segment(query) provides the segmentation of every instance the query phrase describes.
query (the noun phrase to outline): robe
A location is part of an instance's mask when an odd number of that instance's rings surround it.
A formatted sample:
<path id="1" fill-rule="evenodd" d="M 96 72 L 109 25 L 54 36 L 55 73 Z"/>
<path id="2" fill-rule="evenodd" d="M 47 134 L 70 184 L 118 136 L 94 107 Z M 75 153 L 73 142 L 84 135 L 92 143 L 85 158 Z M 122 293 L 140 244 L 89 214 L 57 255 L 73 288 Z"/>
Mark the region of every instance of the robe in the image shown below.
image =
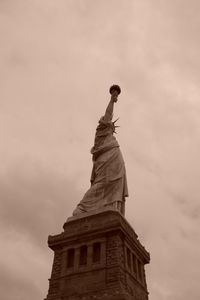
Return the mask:
<path id="1" fill-rule="evenodd" d="M 118 210 L 124 215 L 124 205 L 125 199 L 128 195 L 127 181 L 126 177 L 126 173 L 124 161 L 121 153 L 119 145 L 114 135 L 115 129 L 114 121 L 107 121 L 103 116 L 100 120 L 96 130 L 95 140 L 94 145 L 91 150 L 93 157 L 93 167 L 91 177 L 91 186 L 82 199 L 75 210 L 74 209 L 73 215 L 77 215 L 81 213 L 90 211 L 105 207 Z"/>

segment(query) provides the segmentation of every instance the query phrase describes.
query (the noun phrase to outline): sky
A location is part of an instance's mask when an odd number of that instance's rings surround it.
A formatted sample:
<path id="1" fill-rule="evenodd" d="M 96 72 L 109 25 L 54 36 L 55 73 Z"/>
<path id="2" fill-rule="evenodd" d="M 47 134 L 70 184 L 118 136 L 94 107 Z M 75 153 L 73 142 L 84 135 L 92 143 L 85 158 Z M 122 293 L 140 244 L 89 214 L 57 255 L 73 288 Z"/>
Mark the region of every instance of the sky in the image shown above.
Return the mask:
<path id="1" fill-rule="evenodd" d="M 122 92 L 115 108 L 115 118 L 120 117 L 117 137 L 126 164 L 129 192 L 126 204 L 126 218 L 137 233 L 141 242 L 151 254 L 151 263 L 145 267 L 150 300 L 199 300 L 200 294 L 199 282 L 200 274 L 200 207 L 199 199 L 200 189 L 200 103 L 199 99 L 200 93 L 199 81 L 200 75 L 200 20 L 199 16 L 200 4 L 199 0 L 101 0 L 0 0 L 0 166 L 0 232 L 1 236 L 0 275 L 0 291 L 2 300 L 33 300 L 46 298 L 54 253 L 47 246 L 47 236 L 60 233 L 64 223 L 88 189 L 92 165 L 90 150 L 93 144 L 96 125 L 104 112 L 109 99 L 109 87 L 114 83 L 120 85 Z"/>

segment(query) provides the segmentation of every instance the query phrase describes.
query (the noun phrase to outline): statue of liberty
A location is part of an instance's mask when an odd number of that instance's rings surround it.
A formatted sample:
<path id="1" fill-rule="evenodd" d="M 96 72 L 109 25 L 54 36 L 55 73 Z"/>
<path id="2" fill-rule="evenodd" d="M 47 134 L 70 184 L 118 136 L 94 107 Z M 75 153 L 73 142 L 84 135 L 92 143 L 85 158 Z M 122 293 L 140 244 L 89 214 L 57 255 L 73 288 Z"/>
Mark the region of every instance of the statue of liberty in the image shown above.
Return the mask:
<path id="1" fill-rule="evenodd" d="M 110 89 L 111 98 L 104 114 L 100 119 L 96 131 L 94 145 L 91 150 L 93 166 L 91 177 L 91 186 L 73 212 L 73 216 L 101 208 L 107 208 L 119 211 L 123 216 L 125 212 L 125 199 L 128 195 L 126 173 L 124 161 L 117 141 L 114 135 L 116 126 L 115 125 L 116 121 L 112 122 L 113 116 L 114 105 L 118 100 L 118 96 L 121 92 L 119 85 L 112 85 Z"/>

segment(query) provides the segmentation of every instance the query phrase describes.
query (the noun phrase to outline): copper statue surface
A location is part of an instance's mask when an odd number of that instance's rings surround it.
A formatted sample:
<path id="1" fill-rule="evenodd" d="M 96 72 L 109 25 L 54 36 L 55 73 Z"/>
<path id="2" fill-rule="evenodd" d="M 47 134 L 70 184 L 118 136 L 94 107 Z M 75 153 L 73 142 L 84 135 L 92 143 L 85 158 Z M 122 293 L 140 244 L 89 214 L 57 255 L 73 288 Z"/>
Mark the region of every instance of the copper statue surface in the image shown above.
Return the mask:
<path id="1" fill-rule="evenodd" d="M 114 135 L 116 126 L 115 127 L 115 122 L 112 121 L 113 117 L 114 104 L 118 101 L 118 96 L 121 91 L 120 87 L 117 85 L 113 85 L 110 89 L 111 98 L 104 114 L 100 119 L 96 131 L 94 145 L 91 150 L 91 153 L 93 157 L 93 167 L 91 177 L 91 186 L 73 212 L 74 216 L 97 209 L 105 207 L 115 210 L 117 210 L 124 215 L 125 211 L 125 199 L 128 195 L 126 173 L 124 161 L 117 141 Z"/>

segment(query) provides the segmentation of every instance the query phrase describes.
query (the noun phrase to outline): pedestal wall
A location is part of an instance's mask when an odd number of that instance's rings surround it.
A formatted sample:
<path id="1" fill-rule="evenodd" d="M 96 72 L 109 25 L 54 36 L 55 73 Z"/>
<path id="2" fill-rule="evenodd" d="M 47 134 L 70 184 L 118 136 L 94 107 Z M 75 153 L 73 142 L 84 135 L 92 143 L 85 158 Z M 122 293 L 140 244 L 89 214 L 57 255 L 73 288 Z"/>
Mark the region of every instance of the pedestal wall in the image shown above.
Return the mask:
<path id="1" fill-rule="evenodd" d="M 51 277 L 49 281 L 49 290 L 46 300 L 78 300 L 83 299 L 87 300 L 91 299 L 120 300 L 148 300 L 148 295 L 145 274 L 144 265 L 148 263 L 150 259 L 149 254 L 141 244 L 135 232 L 125 219 L 119 212 L 110 210 L 103 211 L 84 214 L 77 218 L 73 217 L 68 219 L 64 226 L 64 232 L 58 235 L 53 236 L 49 236 L 48 242 L 49 246 L 54 252 L 54 259 Z"/>

